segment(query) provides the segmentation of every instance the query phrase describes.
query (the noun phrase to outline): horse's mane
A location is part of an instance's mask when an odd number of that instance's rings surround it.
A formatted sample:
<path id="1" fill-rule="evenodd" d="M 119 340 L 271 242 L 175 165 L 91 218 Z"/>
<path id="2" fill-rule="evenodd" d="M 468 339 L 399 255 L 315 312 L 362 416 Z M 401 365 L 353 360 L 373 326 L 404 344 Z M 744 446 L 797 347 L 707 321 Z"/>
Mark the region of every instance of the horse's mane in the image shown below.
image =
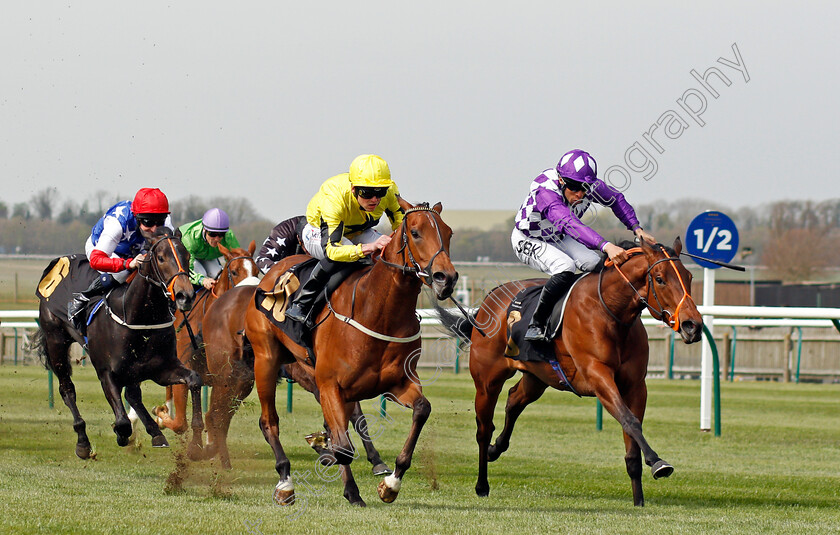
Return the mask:
<path id="1" fill-rule="evenodd" d="M 617 244 L 621 248 L 628 250 L 639 247 L 639 244 L 634 241 L 630 240 L 624 240 Z M 676 253 L 673 248 L 660 243 L 651 244 L 656 251 L 661 247 L 664 248 L 667 253 L 670 257 L 676 257 Z"/>

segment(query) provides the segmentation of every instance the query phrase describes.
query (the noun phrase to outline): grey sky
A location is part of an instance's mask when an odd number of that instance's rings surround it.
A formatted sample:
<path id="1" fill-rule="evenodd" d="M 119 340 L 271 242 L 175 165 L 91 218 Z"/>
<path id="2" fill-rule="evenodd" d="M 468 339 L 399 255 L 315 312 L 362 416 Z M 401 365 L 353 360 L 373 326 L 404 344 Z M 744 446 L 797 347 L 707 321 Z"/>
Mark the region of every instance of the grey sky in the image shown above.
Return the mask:
<path id="1" fill-rule="evenodd" d="M 633 204 L 700 196 L 734 207 L 794 198 L 818 200 L 840 196 L 840 180 L 836 179 L 838 67 L 838 3 L 701 2 L 695 7 L 676 6 L 669 2 L 333 2 L 36 2 L 4 1 L 0 26 L 0 181 L 0 199 L 8 204 L 25 201 L 45 186 L 57 186 L 63 199 L 83 200 L 103 189 L 129 199 L 139 186 L 160 186 L 173 201 L 189 195 L 248 197 L 263 216 L 276 221 L 300 213 L 322 180 L 346 170 L 355 155 L 372 151 L 387 159 L 404 198 L 442 202 L 451 209 L 517 209 L 531 180 L 571 148 L 583 148 L 596 156 L 602 176 L 612 165 L 621 165 L 631 173 L 628 186 L 618 173 L 609 175 Z M 649 181 L 629 169 L 624 154 L 636 141 L 655 158 L 659 169 Z M 657 153 L 643 135 L 670 109 L 687 123 L 676 139 L 666 137 L 661 128 L 651 135 L 665 152 Z M 693 88 L 706 98 L 702 128 L 676 102 Z M 732 82 L 728 87 L 714 75 L 708 80 L 720 96 L 715 100 L 690 73 L 715 66 Z M 717 60 L 736 62 L 735 43 L 749 77 Z M 699 97 L 690 92 L 686 104 L 699 107 Z M 672 134 L 682 124 L 671 114 Z"/>

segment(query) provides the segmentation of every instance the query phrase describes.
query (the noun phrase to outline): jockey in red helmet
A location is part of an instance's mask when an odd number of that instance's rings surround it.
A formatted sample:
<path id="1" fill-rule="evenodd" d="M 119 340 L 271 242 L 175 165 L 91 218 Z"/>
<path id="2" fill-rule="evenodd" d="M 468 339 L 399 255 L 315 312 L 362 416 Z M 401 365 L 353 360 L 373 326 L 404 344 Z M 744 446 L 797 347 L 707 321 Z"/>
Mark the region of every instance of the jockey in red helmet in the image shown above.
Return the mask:
<path id="1" fill-rule="evenodd" d="M 78 331 L 83 333 L 84 328 L 82 311 L 86 302 L 92 297 L 103 294 L 109 289 L 124 282 L 130 274 L 144 259 L 141 249 L 146 240 L 140 231 L 153 232 L 157 227 L 165 226 L 174 231 L 169 215 L 169 204 L 167 198 L 162 191 L 156 188 L 141 188 L 136 194 L 133 201 L 125 200 L 110 207 L 94 226 L 85 246 L 85 250 L 91 267 L 102 274 L 86 290 L 75 294 L 68 305 L 68 316 Z"/>

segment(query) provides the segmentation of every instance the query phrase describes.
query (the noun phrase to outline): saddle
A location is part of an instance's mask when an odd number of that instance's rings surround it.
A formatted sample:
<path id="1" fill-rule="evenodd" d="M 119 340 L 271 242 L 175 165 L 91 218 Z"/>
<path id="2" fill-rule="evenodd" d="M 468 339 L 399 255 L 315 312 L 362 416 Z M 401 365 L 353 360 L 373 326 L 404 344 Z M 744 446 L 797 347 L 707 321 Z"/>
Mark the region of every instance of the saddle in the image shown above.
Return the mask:
<path id="1" fill-rule="evenodd" d="M 286 321 L 285 312 L 297 295 L 298 290 L 308 280 L 311 273 L 318 263 L 318 259 L 311 258 L 301 263 L 297 264 L 278 277 L 272 290 L 257 289 L 255 293 L 255 304 L 258 310 L 264 314 L 272 324 L 278 327 L 296 343 L 307 348 L 311 349 L 311 332 L 303 323 L 292 321 Z M 313 317 L 317 316 L 326 304 L 328 296 L 332 294 L 349 275 L 358 270 L 368 266 L 364 263 L 352 262 L 331 276 L 324 289 L 317 297 L 311 312 Z"/>
<path id="2" fill-rule="evenodd" d="M 507 345 L 504 356 L 521 361 L 532 361 L 547 362 L 556 361 L 552 344 L 525 341 L 524 336 L 539 300 L 543 285 L 526 288 L 519 292 L 508 308 L 507 315 Z M 579 274 L 567 293 L 559 298 L 553 309 L 548 321 L 547 330 L 550 339 L 554 339 L 560 334 L 562 327 L 562 322 L 566 301 L 571 290 L 579 281 L 582 274 Z"/>

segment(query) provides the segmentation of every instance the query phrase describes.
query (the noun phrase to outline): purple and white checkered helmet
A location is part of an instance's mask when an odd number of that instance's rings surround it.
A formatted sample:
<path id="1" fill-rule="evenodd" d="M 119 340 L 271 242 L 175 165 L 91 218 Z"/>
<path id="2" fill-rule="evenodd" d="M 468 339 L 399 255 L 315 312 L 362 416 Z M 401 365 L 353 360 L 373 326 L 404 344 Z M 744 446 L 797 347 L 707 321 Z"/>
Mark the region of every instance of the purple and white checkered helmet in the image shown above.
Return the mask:
<path id="1" fill-rule="evenodd" d="M 575 149 L 568 152 L 562 156 L 556 167 L 559 176 L 578 182 L 589 184 L 595 182 L 597 175 L 597 164 L 590 154 L 580 149 Z"/>

